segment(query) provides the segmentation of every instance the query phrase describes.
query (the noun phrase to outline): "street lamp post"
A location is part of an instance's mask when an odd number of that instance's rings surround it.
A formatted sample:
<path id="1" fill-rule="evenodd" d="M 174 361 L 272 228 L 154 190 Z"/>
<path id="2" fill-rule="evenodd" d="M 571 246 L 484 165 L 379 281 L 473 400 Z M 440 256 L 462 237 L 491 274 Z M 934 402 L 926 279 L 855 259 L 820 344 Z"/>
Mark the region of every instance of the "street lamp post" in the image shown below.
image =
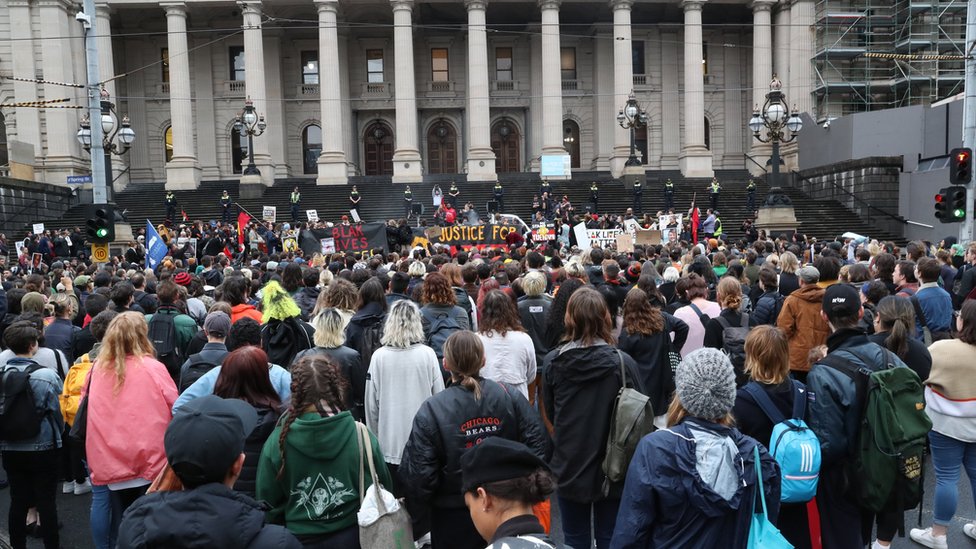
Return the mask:
<path id="1" fill-rule="evenodd" d="M 617 121 L 621 128 L 626 129 L 630 131 L 630 155 L 624 166 L 640 166 L 641 162 L 636 155 L 636 128 L 646 127 L 648 119 L 647 113 L 636 100 L 635 95 L 632 90 L 629 96 L 626 105 L 618 112 Z"/>
<path id="2" fill-rule="evenodd" d="M 789 143 L 795 140 L 802 127 L 802 121 L 795 107 L 788 113 L 786 97 L 782 90 L 782 83 L 775 74 L 769 85 L 769 92 L 765 95 L 766 99 L 761 111 L 757 105 L 749 122 L 748 126 L 757 140 L 763 143 L 772 143 L 772 151 L 770 160 L 772 168 L 770 187 L 774 188 L 778 187 L 778 183 L 780 160 L 779 149 L 780 143 Z M 765 136 L 761 135 L 762 128 L 766 129 Z"/>
<path id="3" fill-rule="evenodd" d="M 112 155 L 122 156 L 128 152 L 135 139 L 136 135 L 130 124 L 128 115 L 119 116 L 107 90 L 103 88 L 100 93 L 100 101 L 101 113 L 98 128 L 102 135 L 102 148 L 104 152 L 105 174 L 105 187 L 107 191 L 107 199 L 111 202 L 113 193 Z M 76 138 L 85 150 L 90 152 L 92 148 L 92 133 L 90 117 L 86 114 L 82 118 Z"/>
<path id="4" fill-rule="evenodd" d="M 243 170 L 243 175 L 248 176 L 248 175 L 257 176 L 261 175 L 260 170 L 255 166 L 254 157 L 253 137 L 263 135 L 267 125 L 265 121 L 264 115 L 258 115 L 252 101 L 248 98 L 245 103 L 244 110 L 238 116 L 234 124 L 234 128 L 242 136 L 247 136 L 248 140 L 248 155 L 249 161 L 247 167 Z"/>

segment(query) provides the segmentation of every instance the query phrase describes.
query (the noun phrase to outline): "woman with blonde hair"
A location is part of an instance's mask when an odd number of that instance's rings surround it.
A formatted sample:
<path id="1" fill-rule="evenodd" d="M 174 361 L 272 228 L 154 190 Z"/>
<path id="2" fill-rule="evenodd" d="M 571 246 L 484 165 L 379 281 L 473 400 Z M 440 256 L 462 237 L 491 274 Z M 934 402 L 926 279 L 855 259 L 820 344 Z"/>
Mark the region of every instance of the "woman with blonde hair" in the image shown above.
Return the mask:
<path id="1" fill-rule="evenodd" d="M 433 549 L 481 549 L 486 544 L 478 533 L 467 510 L 461 488 L 461 455 L 487 437 L 499 437 L 524 443 L 537 458 L 546 459 L 548 452 L 548 439 L 538 414 L 523 397 L 507 390 L 498 383 L 484 379 L 481 374 L 486 359 L 481 337 L 469 331 L 461 331 L 450 336 L 444 344 L 444 366 L 450 373 L 453 381 L 450 387 L 426 400 L 417 412 L 400 462 L 399 473 L 410 509 L 415 517 L 429 515 L 431 519 L 431 541 Z"/>
<path id="2" fill-rule="evenodd" d="M 148 328 L 144 315 L 134 312 L 125 312 L 115 317 L 109 325 L 82 396 L 88 396 L 86 452 L 92 484 L 109 487 L 114 509 L 120 516 L 149 486 L 167 463 L 162 437 L 172 416 L 171 409 L 177 398 L 177 389 L 165 366 L 154 358 L 155 351 L 147 336 Z M 111 538 L 115 538 L 118 528 L 118 522 L 112 525 Z"/>
<path id="3" fill-rule="evenodd" d="M 732 328 L 749 328 L 749 315 L 741 310 L 743 302 L 741 283 L 733 277 L 724 277 L 719 282 L 717 289 L 717 300 L 722 309 L 719 315 L 706 322 L 703 346 L 723 350 L 725 337 L 725 330 Z M 744 370 L 744 362 L 732 361 L 736 372 L 737 386 L 743 385 L 747 380 Z"/>
<path id="4" fill-rule="evenodd" d="M 359 351 L 344 345 L 346 325 L 341 312 L 334 308 L 325 308 L 312 318 L 312 324 L 314 328 L 314 340 L 315 346 L 298 354 L 295 358 L 296 362 L 306 355 L 324 355 L 329 357 L 339 368 L 344 377 L 348 382 L 346 397 L 349 410 L 357 421 L 365 421 L 365 415 L 363 406 L 365 391 L 366 369 Z"/>
<path id="5" fill-rule="evenodd" d="M 754 438 L 768 448 L 770 444 L 774 420 L 766 415 L 759 403 L 759 399 L 764 399 L 764 404 L 771 405 L 785 418 L 794 417 L 798 398 L 805 405 L 805 393 L 803 384 L 790 378 L 788 341 L 783 331 L 771 325 L 761 325 L 752 329 L 745 341 L 745 372 L 749 375 L 750 382 L 737 391 L 733 414 L 737 428 L 744 434 Z M 783 535 L 798 549 L 811 547 L 810 536 L 806 513 L 806 503 L 798 504 L 782 504 L 777 525 Z"/>
<path id="6" fill-rule="evenodd" d="M 785 297 L 789 295 L 794 291 L 799 289 L 799 279 L 796 272 L 799 268 L 799 262 L 796 256 L 791 252 L 787 251 L 782 253 L 779 258 L 779 265 L 780 269 L 779 278 L 779 293 Z"/>

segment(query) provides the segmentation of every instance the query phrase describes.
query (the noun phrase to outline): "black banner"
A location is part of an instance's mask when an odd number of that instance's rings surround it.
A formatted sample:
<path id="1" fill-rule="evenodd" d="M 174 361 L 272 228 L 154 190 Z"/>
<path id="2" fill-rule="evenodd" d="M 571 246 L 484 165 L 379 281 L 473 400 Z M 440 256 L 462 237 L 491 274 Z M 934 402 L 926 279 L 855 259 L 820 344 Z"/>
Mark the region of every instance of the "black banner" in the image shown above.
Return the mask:
<path id="1" fill-rule="evenodd" d="M 513 225 L 465 225 L 442 227 L 438 243 L 454 246 L 504 245 L 506 236 L 511 232 L 519 230 L 517 226 Z"/>
<path id="2" fill-rule="evenodd" d="M 333 239 L 336 252 L 351 252 L 356 253 L 379 249 L 385 252 L 387 247 L 386 224 L 381 222 L 354 225 L 337 225 L 331 228 L 305 230 L 301 231 L 299 246 L 308 257 L 316 253 L 322 253 L 322 239 Z"/>

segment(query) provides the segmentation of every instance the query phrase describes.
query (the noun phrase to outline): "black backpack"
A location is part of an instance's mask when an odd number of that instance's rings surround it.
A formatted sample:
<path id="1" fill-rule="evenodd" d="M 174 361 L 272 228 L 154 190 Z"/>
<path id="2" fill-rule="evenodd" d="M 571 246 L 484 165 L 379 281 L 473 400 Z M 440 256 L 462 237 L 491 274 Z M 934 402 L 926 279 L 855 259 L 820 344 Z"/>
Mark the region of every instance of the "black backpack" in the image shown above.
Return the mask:
<path id="1" fill-rule="evenodd" d="M 194 354 L 189 357 L 189 364 L 186 370 L 181 372 L 178 386 L 180 395 L 204 375 L 220 364 L 209 361 L 203 359 L 200 354 Z"/>
<path id="2" fill-rule="evenodd" d="M 722 351 L 728 355 L 736 374 L 737 387 L 742 387 L 748 380 L 748 375 L 744 372 L 745 358 L 744 344 L 749 331 L 749 315 L 742 312 L 739 327 L 731 326 L 727 320 L 719 315 L 716 319 L 723 328 L 722 337 Z"/>
<path id="3" fill-rule="evenodd" d="M 31 374 L 41 369 L 40 365 L 33 361 L 23 370 L 9 366 L 0 371 L 0 440 L 7 441 L 19 441 L 36 437 L 40 432 L 44 414 L 38 411 L 35 402 L 34 394 L 29 382 Z"/>
<path id="4" fill-rule="evenodd" d="M 300 317 L 292 317 L 282 320 L 271 320 L 261 328 L 262 342 L 262 347 L 268 355 L 270 362 L 286 369 L 290 367 L 298 353 L 311 348 L 315 346 Z"/>
<path id="5" fill-rule="evenodd" d="M 383 334 L 384 321 L 380 320 L 369 326 L 364 329 L 361 340 L 352 346 L 359 352 L 364 369 L 368 369 L 371 361 L 371 358 L 375 351 L 382 347 L 381 341 Z"/>
<path id="6" fill-rule="evenodd" d="M 443 346 L 449 336 L 456 332 L 461 331 L 461 327 L 454 316 L 454 311 L 435 313 L 430 320 L 429 331 L 426 342 L 434 351 L 439 361 L 443 360 Z"/>
<path id="7" fill-rule="evenodd" d="M 165 365 L 174 382 L 179 383 L 181 368 L 184 361 L 183 353 L 176 344 L 177 336 L 175 325 L 175 315 L 158 312 L 153 315 L 148 325 L 148 337 L 154 347 L 156 354 L 156 359 Z"/>

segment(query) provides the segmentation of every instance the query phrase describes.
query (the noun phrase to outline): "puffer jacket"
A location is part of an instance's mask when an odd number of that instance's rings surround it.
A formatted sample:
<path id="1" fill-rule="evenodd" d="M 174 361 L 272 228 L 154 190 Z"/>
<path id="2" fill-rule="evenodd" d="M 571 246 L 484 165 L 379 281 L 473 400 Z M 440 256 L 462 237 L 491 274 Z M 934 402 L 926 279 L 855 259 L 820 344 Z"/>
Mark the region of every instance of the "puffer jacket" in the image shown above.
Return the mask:
<path id="1" fill-rule="evenodd" d="M 812 366 L 806 381 L 809 402 L 807 410 L 807 422 L 820 441 L 824 467 L 842 462 L 855 453 L 860 425 L 863 402 L 858 402 L 854 380 L 845 373 L 820 361 Z M 895 354 L 868 340 L 867 336 L 860 329 L 844 329 L 834 333 L 827 339 L 828 357 L 841 358 L 861 367 L 876 371 L 887 368 L 889 364 L 898 367 L 907 367 Z"/>
<path id="2" fill-rule="evenodd" d="M 245 455 L 245 461 L 241 473 L 234 486 L 234 490 L 245 494 L 251 497 L 255 497 L 258 464 L 263 447 L 267 439 L 274 429 L 281 414 L 279 410 L 266 406 L 253 406 L 258 415 L 258 422 L 245 441 L 244 451 Z"/>
<path id="3" fill-rule="evenodd" d="M 303 545 L 283 526 L 266 524 L 265 514 L 262 505 L 247 495 L 234 491 L 221 484 L 214 483 L 183 491 L 160 491 L 139 498 L 126 512 L 118 532 L 118 547 L 129 549 L 165 547 L 206 548 L 300 549 Z"/>
<path id="4" fill-rule="evenodd" d="M 738 549 L 746 546 L 759 481 L 755 467 L 754 448 L 758 447 L 764 494 L 769 518 L 775 524 L 778 515 L 780 492 L 780 472 L 777 464 L 762 445 L 735 429 L 689 417 L 678 425 L 652 433 L 640 441 L 628 471 L 611 546 L 616 549 L 689 547 Z"/>
<path id="5" fill-rule="evenodd" d="M 782 309 L 785 299 L 778 291 L 764 292 L 757 300 L 750 318 L 750 326 L 753 327 L 761 325 L 776 325 L 777 319 Z"/>
<path id="6" fill-rule="evenodd" d="M 476 400 L 471 392 L 456 384 L 426 400 L 414 417 L 412 428 L 401 458 L 398 473 L 411 507 L 419 509 L 430 507 L 465 508 L 461 487 L 460 455 L 465 451 L 491 435 L 522 442 L 540 458 L 547 459 L 549 450 L 549 439 L 539 415 L 521 394 L 506 389 L 497 382 L 481 379 L 481 400 Z"/>
<path id="7" fill-rule="evenodd" d="M 830 327 L 821 316 L 824 289 L 812 284 L 803 287 L 795 291 L 785 300 L 777 320 L 776 325 L 783 330 L 788 339 L 790 358 L 790 370 L 795 371 L 808 371 L 807 356 L 812 348 L 825 343 L 830 332 Z"/>
<path id="8" fill-rule="evenodd" d="M 321 290 L 316 287 L 303 287 L 292 297 L 302 312 L 302 319 L 306 321 L 310 320 L 312 313 Z"/>

